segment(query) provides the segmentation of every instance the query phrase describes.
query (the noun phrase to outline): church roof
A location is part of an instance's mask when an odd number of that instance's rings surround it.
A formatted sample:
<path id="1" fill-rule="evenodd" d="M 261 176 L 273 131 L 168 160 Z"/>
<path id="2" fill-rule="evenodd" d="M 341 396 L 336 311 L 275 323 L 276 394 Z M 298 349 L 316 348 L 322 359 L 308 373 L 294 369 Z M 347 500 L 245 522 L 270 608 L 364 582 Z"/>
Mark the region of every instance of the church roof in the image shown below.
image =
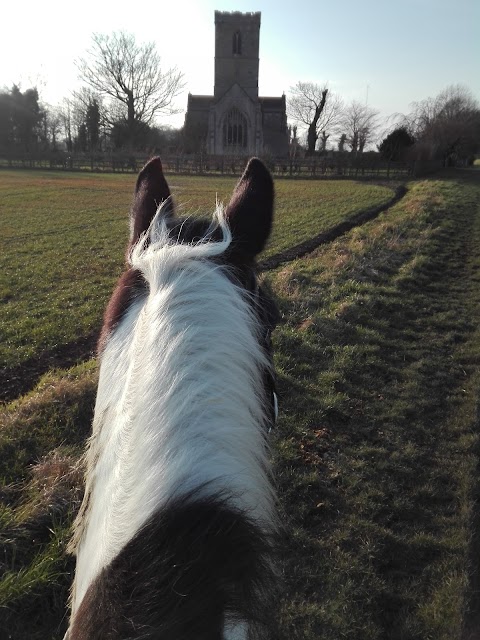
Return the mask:
<path id="1" fill-rule="evenodd" d="M 188 94 L 188 110 L 208 110 L 214 100 L 214 96 L 210 95 L 196 95 Z M 285 107 L 285 95 L 278 97 L 259 97 L 258 99 L 263 110 L 283 110 Z M 215 101 L 216 103 L 222 99 L 220 98 Z"/>
<path id="2" fill-rule="evenodd" d="M 190 110 L 194 109 L 195 110 L 208 110 L 213 100 L 213 96 L 205 95 L 196 95 L 188 94 L 188 105 L 187 109 Z"/>
<path id="3" fill-rule="evenodd" d="M 285 109 L 285 95 L 278 97 L 258 97 L 259 101 L 263 109 L 272 110 Z"/>

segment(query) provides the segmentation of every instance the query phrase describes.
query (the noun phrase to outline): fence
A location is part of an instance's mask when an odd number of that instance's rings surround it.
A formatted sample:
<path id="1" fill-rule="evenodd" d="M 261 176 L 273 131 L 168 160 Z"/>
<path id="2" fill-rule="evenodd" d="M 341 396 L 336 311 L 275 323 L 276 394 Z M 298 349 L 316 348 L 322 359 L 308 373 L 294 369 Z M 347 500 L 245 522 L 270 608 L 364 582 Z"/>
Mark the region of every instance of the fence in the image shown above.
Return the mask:
<path id="1" fill-rule="evenodd" d="M 391 179 L 403 179 L 412 175 L 412 167 L 403 163 L 385 162 L 378 156 L 367 154 L 354 157 L 346 154 L 342 155 L 308 158 L 277 158 L 267 157 L 263 158 L 272 173 L 277 176 L 318 179 L 323 178 L 341 178 L 360 179 L 364 178 Z M 0 168 L 46 169 L 53 170 L 128 173 L 136 173 L 149 157 L 145 155 L 97 154 L 70 154 L 63 152 L 59 153 L 0 155 Z M 162 156 L 162 164 L 168 173 L 195 175 L 241 175 L 248 158 L 240 157 L 197 155 L 193 156 L 177 155 L 175 156 Z"/>

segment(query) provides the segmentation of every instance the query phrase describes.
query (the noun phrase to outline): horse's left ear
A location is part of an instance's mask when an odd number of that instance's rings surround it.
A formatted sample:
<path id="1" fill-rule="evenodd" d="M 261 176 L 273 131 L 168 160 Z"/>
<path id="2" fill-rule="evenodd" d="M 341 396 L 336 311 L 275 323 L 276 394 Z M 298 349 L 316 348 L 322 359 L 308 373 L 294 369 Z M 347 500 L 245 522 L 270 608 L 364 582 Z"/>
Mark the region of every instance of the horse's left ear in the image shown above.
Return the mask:
<path id="1" fill-rule="evenodd" d="M 167 201 L 163 209 L 164 215 L 169 216 L 173 215 L 173 207 L 170 190 L 163 173 L 162 163 L 159 157 L 154 157 L 142 169 L 137 179 L 131 211 L 130 218 L 131 235 L 130 240 L 132 244 L 136 243 L 142 234 L 147 231 L 156 213 L 158 208 L 163 202 Z"/>
<path id="2" fill-rule="evenodd" d="M 265 165 L 257 158 L 252 158 L 248 163 L 244 173 L 235 188 L 226 211 L 226 218 L 232 233 L 232 251 L 237 251 L 252 258 L 262 251 L 267 241 L 271 231 L 273 219 L 274 189 L 272 177 Z"/>

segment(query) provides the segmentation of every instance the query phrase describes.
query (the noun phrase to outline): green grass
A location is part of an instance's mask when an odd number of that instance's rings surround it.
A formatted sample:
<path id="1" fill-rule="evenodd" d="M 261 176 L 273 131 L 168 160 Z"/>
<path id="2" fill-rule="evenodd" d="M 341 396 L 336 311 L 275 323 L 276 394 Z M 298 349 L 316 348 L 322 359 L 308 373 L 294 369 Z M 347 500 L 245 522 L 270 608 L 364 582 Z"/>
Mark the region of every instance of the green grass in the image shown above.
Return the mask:
<path id="1" fill-rule="evenodd" d="M 95 175 L 43 172 L 1 171 L 0 176 L 0 236 L 3 242 L 0 257 L 0 323 L 3 335 L 0 344 L 0 367 L 12 368 L 42 358 L 46 362 L 65 346 L 98 333 L 102 313 L 115 281 L 121 271 L 128 230 L 127 219 L 135 178 L 131 175 Z M 277 184 L 277 221 L 273 237 L 265 255 L 270 255 L 312 236 L 364 208 L 376 205 L 389 199 L 393 192 L 388 188 L 369 184 L 335 181 L 318 182 L 279 180 Z M 232 178 L 207 178 L 172 176 L 169 180 L 181 212 L 186 214 L 211 213 L 217 196 L 226 202 L 236 181 Z"/>
<path id="2" fill-rule="evenodd" d="M 66 605 L 74 564 L 73 559 L 66 554 L 72 520 L 80 502 L 83 490 L 82 473 L 78 463 L 90 430 L 97 381 L 96 364 L 92 361 L 67 371 L 53 372 L 45 376 L 34 391 L 0 410 L 0 474 L 1 480 L 0 523 L 0 631 L 10 629 L 12 640 L 54 640 L 64 638 Z"/>
<path id="3" fill-rule="evenodd" d="M 277 438 L 277 474 L 289 523 L 289 546 L 286 570 L 287 592 L 283 613 L 286 637 L 309 639 L 459 639 L 468 603 L 469 561 L 472 514 L 478 459 L 478 418 L 480 335 L 477 321 L 480 309 L 480 184 L 430 181 L 414 185 L 405 200 L 374 222 L 357 229 L 338 242 L 276 272 L 272 286 L 280 296 L 285 323 L 276 331 L 276 350 L 284 415 Z"/>
<path id="4" fill-rule="evenodd" d="M 480 182 L 472 172 L 462 172 L 462 181 L 454 173 L 444 179 L 412 183 L 406 197 L 385 214 L 331 244 L 266 276 L 278 298 L 283 319 L 274 335 L 281 413 L 273 438 L 275 467 L 286 534 L 284 556 L 285 593 L 281 606 L 282 640 L 460 640 L 471 605 L 471 557 L 479 456 L 478 403 L 480 388 Z M 64 609 L 73 564 L 64 554 L 69 524 L 82 492 L 76 463 L 91 422 L 97 370 L 92 361 L 66 372 L 55 371 L 45 376 L 35 391 L 5 406 L 0 415 L 0 475 L 3 479 L 0 497 L 0 629 L 9 629 L 12 640 L 61 639 L 65 630 Z"/>

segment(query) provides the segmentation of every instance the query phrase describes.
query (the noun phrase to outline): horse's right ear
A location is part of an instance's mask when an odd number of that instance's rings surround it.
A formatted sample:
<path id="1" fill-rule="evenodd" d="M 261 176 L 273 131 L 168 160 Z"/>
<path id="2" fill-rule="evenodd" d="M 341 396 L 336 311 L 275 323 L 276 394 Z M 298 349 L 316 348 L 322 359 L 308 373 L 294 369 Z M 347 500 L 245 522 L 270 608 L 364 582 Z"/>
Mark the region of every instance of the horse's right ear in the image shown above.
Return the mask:
<path id="1" fill-rule="evenodd" d="M 143 233 L 147 231 L 156 213 L 159 206 L 166 201 L 163 209 L 164 215 L 169 216 L 173 215 L 173 204 L 171 198 L 171 193 L 163 173 L 162 164 L 159 157 L 155 157 L 146 164 L 141 171 L 137 179 L 132 207 L 131 206 L 130 223 L 131 233 L 130 240 L 131 244 L 136 243 Z"/>
<path id="2" fill-rule="evenodd" d="M 248 258 L 253 258 L 263 250 L 270 234 L 273 220 L 274 190 L 273 181 L 270 173 L 264 164 L 257 158 L 252 158 L 248 163 L 244 173 L 235 187 L 231 200 L 226 209 L 226 218 L 232 232 L 232 250 Z"/>

